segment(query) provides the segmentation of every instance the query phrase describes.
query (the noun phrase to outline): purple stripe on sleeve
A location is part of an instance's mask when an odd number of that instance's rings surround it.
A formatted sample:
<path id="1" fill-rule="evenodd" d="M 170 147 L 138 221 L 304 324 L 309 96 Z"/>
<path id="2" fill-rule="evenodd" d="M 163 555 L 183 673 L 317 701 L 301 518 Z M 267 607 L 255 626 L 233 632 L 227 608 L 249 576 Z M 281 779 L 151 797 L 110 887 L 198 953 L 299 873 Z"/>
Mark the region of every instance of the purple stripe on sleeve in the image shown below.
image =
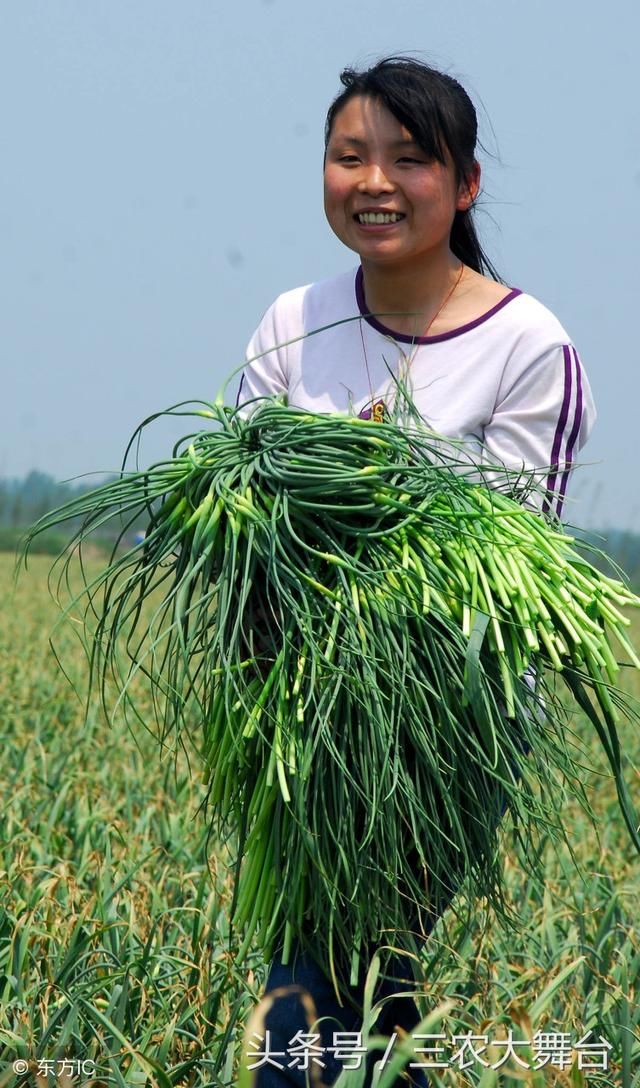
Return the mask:
<path id="1" fill-rule="evenodd" d="M 235 407 L 237 408 L 239 406 L 240 398 L 241 391 L 245 376 L 243 371 L 238 389 L 238 393 L 237 394 Z"/>
<path id="2" fill-rule="evenodd" d="M 551 470 L 547 480 L 547 496 L 542 508 L 544 513 L 549 512 L 551 494 L 553 494 L 559 467 L 559 457 L 563 436 L 566 426 L 571 398 L 572 385 L 571 376 L 572 361 L 569 346 L 565 344 L 563 348 L 564 362 L 564 387 L 563 400 L 554 437 L 550 466 Z"/>
<path id="3" fill-rule="evenodd" d="M 559 491 L 559 505 L 558 514 L 559 516 L 570 473 L 570 469 L 573 459 L 573 452 L 580 430 L 582 419 L 582 374 L 580 361 L 576 349 L 571 347 L 575 367 L 577 387 L 576 402 L 573 425 L 568 441 L 565 459 L 565 470 L 563 474 Z"/>

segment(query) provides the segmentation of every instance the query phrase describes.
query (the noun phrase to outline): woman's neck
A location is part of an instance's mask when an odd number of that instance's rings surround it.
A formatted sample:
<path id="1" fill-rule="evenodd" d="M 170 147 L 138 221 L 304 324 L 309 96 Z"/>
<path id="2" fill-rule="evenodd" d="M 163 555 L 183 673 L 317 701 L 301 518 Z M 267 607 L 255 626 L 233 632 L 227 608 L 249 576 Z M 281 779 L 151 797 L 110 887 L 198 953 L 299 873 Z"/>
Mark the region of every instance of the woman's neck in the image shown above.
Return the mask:
<path id="1" fill-rule="evenodd" d="M 449 252 L 442 259 L 427 266 L 399 268 L 362 261 L 364 295 L 368 311 L 390 328 L 412 335 L 424 335 L 424 329 L 431 323 L 455 285 L 460 274 L 461 266 L 459 259 Z"/>

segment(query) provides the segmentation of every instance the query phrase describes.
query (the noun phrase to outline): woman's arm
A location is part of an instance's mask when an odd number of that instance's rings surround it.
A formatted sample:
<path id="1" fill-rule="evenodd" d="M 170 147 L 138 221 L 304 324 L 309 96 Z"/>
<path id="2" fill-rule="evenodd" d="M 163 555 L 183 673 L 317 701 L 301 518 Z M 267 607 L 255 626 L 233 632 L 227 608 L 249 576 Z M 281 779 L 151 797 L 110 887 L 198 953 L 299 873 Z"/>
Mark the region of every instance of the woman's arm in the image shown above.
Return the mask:
<path id="1" fill-rule="evenodd" d="M 511 469 L 533 473 L 542 490 L 531 493 L 529 501 L 544 511 L 550 511 L 560 516 L 570 473 L 577 454 L 587 439 L 597 416 L 590 387 L 575 347 L 570 343 L 555 346 L 531 362 L 514 377 L 506 371 L 491 420 L 485 428 L 483 459 L 487 464 L 500 463 Z"/>
<path id="2" fill-rule="evenodd" d="M 242 374 L 235 406 L 240 406 L 253 399 L 287 392 L 288 388 L 286 349 L 286 332 L 278 327 L 282 324 L 278 319 L 278 298 L 266 312 L 256 331 L 249 342 L 246 354 L 247 363 Z"/>

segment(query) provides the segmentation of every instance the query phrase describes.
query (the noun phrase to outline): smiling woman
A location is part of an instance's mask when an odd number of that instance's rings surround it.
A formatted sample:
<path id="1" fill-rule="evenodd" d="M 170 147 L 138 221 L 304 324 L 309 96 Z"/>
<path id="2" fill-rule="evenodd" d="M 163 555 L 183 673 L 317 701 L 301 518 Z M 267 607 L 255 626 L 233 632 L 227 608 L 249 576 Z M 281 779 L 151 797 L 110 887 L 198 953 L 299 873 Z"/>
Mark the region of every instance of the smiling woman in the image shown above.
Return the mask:
<path id="1" fill-rule="evenodd" d="M 461 442 L 478 464 L 502 465 L 542 485 L 527 501 L 559 516 L 575 455 L 589 435 L 595 416 L 590 389 L 574 344 L 556 317 L 534 297 L 502 283 L 480 245 L 473 222 L 473 207 L 480 190 L 481 170 L 475 154 L 477 134 L 476 111 L 462 86 L 453 78 L 411 58 L 390 57 L 361 73 L 348 68 L 341 75 L 343 88 L 330 107 L 325 128 L 324 201 L 328 223 L 339 239 L 359 256 L 359 266 L 345 274 L 285 293 L 269 308 L 250 343 L 237 401 L 247 413 L 252 399 L 284 392 L 290 405 L 313 412 L 347 412 L 378 420 L 392 415 L 402 423 L 404 402 L 398 395 L 399 379 L 410 392 L 414 407 L 436 433 Z M 286 1053 L 292 1040 L 309 1031 L 308 1008 L 313 1009 L 324 1049 L 321 1083 L 332 1084 L 342 1068 L 333 1038 L 336 1031 L 357 1032 L 361 1023 L 364 973 L 375 948 L 363 949 L 359 983 L 337 995 L 313 954 L 313 936 L 324 920 L 311 918 L 306 948 L 298 948 L 292 962 L 275 957 L 267 983 L 269 1040 L 274 1052 Z M 382 1032 L 411 1031 L 419 1019 L 414 1001 L 390 996 L 406 986 L 412 971 L 400 958 L 392 962 L 376 996 L 386 1000 L 377 1025 Z M 305 1069 L 296 1060 L 285 1066 L 265 1062 L 258 1071 L 259 1088 L 305 1083 Z M 433 919 L 447 904 L 425 904 Z M 424 1075 L 414 1068 L 411 1083 L 425 1085 Z"/>
<path id="2" fill-rule="evenodd" d="M 441 161 L 423 150 L 406 127 L 379 100 L 357 95 L 348 100 L 335 118 L 327 145 L 324 173 L 325 210 L 329 224 L 343 243 L 359 253 L 367 278 L 381 268 L 396 277 L 398 273 L 416 271 L 419 264 L 430 267 L 432 279 L 440 265 L 445 272 L 453 268 L 449 242 L 452 222 L 457 211 L 467 211 L 479 189 L 479 166 L 474 162 L 469 179 L 457 180 L 450 152 Z M 418 303 L 423 303 L 426 297 L 423 283 Z"/>

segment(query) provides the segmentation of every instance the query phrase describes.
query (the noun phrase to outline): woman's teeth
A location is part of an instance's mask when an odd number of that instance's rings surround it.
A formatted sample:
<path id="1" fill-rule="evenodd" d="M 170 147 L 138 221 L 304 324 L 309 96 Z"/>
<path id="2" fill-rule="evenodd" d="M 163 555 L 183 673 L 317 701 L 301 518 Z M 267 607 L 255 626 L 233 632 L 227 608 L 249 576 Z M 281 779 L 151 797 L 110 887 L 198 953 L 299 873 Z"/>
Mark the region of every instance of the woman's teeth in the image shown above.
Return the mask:
<path id="1" fill-rule="evenodd" d="M 379 225 L 393 223 L 400 221 L 405 216 L 399 213 L 382 213 L 365 212 L 357 214 L 357 219 L 361 224 L 374 225 Z"/>

